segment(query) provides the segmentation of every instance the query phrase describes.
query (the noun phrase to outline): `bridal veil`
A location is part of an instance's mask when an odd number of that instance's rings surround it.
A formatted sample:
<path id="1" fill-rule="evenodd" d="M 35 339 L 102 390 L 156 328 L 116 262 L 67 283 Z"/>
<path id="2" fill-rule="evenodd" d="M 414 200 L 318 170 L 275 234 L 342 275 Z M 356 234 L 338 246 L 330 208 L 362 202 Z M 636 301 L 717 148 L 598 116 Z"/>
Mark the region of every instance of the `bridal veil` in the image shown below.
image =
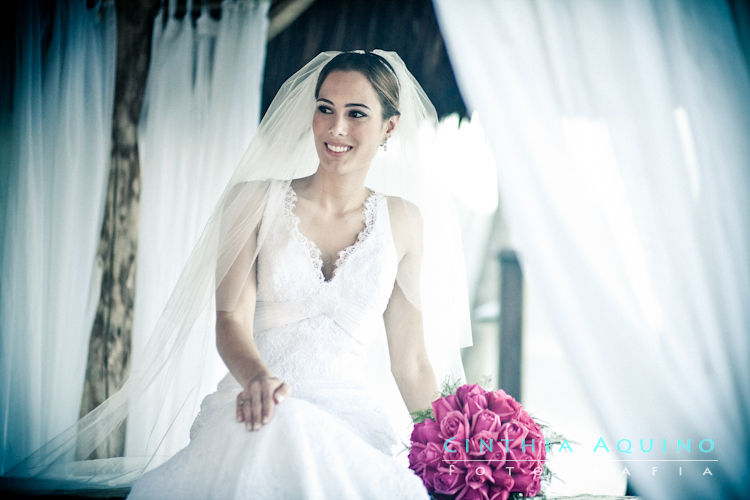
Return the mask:
<path id="1" fill-rule="evenodd" d="M 283 196 L 291 180 L 313 174 L 318 164 L 311 127 L 315 103 L 315 87 L 319 70 L 338 53 L 322 52 L 284 83 L 270 106 L 205 227 L 141 355 L 132 360 L 131 373 L 116 393 L 12 469 L 8 475 L 47 482 L 49 488 L 119 487 L 131 485 L 143 472 L 163 462 L 187 443 L 187 429 L 197 413 L 202 398 L 214 389 L 209 360 L 214 355 L 214 325 L 216 310 L 233 310 L 265 238 L 264 228 L 271 227 L 283 208 Z M 432 105 L 397 53 L 374 51 L 390 63 L 400 83 L 400 121 L 385 151 L 379 151 L 372 163 L 366 184 L 372 189 L 416 205 L 420 213 L 408 221 L 410 236 L 422 239 L 423 256 L 421 270 L 400 269 L 396 280 L 410 302 L 422 311 L 428 353 L 439 381 L 464 378 L 459 349 L 471 343 L 467 292 L 459 229 L 450 202 L 427 161 L 437 119 Z M 127 426 L 126 457 L 90 459 L 94 453 L 106 456 L 107 437 L 122 424 Z"/>

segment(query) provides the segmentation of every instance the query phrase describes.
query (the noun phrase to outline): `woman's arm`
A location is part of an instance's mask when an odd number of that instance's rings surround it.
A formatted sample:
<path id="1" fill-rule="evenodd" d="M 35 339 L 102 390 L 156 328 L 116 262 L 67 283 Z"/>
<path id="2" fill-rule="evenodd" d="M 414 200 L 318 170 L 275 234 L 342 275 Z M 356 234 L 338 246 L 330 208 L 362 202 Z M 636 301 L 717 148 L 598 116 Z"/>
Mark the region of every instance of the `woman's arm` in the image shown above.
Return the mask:
<path id="1" fill-rule="evenodd" d="M 421 313 L 405 296 L 397 282 L 384 315 L 392 373 L 409 412 L 413 412 L 430 407 L 432 401 L 438 397 L 439 393 L 435 375 L 427 355 L 424 343 L 422 319 Z"/>
<path id="2" fill-rule="evenodd" d="M 254 307 L 255 288 L 252 277 L 243 291 L 236 311 L 217 311 L 216 332 L 216 340 L 217 350 L 231 373 L 244 389 L 238 396 L 236 415 L 238 422 L 245 422 L 248 430 L 256 430 L 270 421 L 273 415 L 274 406 L 282 401 L 290 392 L 288 387 L 281 379 L 275 378 L 263 361 L 252 337 L 252 319 Z M 252 298 L 252 304 L 248 301 Z"/>
<path id="3" fill-rule="evenodd" d="M 421 217 L 416 206 L 397 198 L 389 198 L 389 208 L 391 212 L 391 223 L 397 252 L 400 258 L 397 279 L 384 316 L 392 372 L 407 408 L 411 412 L 430 407 L 432 401 L 440 395 L 434 372 L 427 356 L 424 340 L 422 313 L 415 304 L 419 301 L 419 284 L 422 252 Z M 408 297 L 400 283 L 407 287 Z"/>
<path id="4" fill-rule="evenodd" d="M 237 399 L 236 419 L 240 422 L 245 422 L 248 430 L 255 430 L 260 428 L 272 418 L 275 405 L 281 402 L 290 392 L 289 387 L 281 380 L 273 376 L 262 359 L 253 338 L 253 324 L 255 311 L 257 284 L 257 267 L 255 261 L 257 242 L 257 230 L 249 238 L 217 288 L 216 342 L 217 350 L 230 372 L 243 388 Z M 234 291 L 239 289 L 239 299 L 233 300 Z"/>

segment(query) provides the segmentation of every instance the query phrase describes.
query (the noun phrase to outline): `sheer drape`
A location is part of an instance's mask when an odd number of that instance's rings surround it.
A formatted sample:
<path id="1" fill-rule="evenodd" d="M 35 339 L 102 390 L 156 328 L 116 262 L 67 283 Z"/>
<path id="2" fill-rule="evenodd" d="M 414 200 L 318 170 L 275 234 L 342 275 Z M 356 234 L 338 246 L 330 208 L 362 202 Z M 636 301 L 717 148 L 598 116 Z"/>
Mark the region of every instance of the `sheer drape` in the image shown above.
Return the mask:
<path id="1" fill-rule="evenodd" d="M 116 29 L 113 4 L 109 2 L 87 11 L 85 1 L 55 2 L 52 17 L 43 16 L 39 2 L 19 2 L 12 93 L 12 107 L 5 110 L 2 122 L 3 150 L 2 166 L 3 188 L 0 200 L 2 276 L 0 280 L 0 405 L 3 452 L 0 473 L 8 469 L 47 440 L 77 420 L 86 365 L 88 341 L 98 296 L 95 259 L 106 191 L 115 69 Z"/>
<path id="2" fill-rule="evenodd" d="M 479 113 L 497 159 L 500 195 L 513 238 L 521 254 L 525 273 L 548 317 L 553 319 L 581 383 L 607 431 L 609 444 L 628 437 L 638 446 L 638 440 L 654 438 L 657 453 L 623 456 L 619 458 L 716 459 L 719 462 L 683 463 L 683 476 L 667 463 L 648 464 L 648 470 L 631 476 L 639 493 L 647 498 L 741 498 L 748 488 L 748 421 L 750 421 L 750 83 L 726 2 L 462 2 L 435 0 L 435 7 L 461 89 L 471 106 Z M 700 453 L 697 443 L 710 438 L 716 446 L 711 453 Z M 692 441 L 691 453 L 676 452 L 676 439 Z M 651 464 L 664 473 L 651 477 Z M 662 440 L 667 439 L 667 452 L 662 452 Z"/>
<path id="3" fill-rule="evenodd" d="M 133 361 L 137 361 L 177 279 L 210 214 L 253 134 L 259 118 L 269 2 L 227 1 L 222 4 L 221 20 L 212 19 L 206 11 L 193 23 L 188 15 L 181 19 L 173 17 L 176 3 L 172 1 L 168 12 L 160 12 L 154 23 L 152 53 L 143 110 L 139 125 L 138 138 L 142 177 L 141 206 L 133 336 Z M 149 414 L 164 412 L 164 405 L 180 405 L 185 401 L 162 401 L 163 395 L 154 393 L 149 400 L 132 409 L 128 420 L 127 447 L 140 450 L 146 427 L 142 422 L 149 420 Z M 224 367 L 213 347 L 213 335 L 204 335 L 204 344 L 191 346 L 186 357 L 184 370 L 202 366 L 206 371 L 206 386 L 214 388 Z M 168 443 L 163 450 L 174 452 L 186 444 L 188 433 L 171 433 L 185 437 L 183 442 Z M 178 425 L 188 426 L 194 415 L 189 414 Z M 202 328 L 213 328 L 209 317 Z M 208 355 L 210 361 L 205 364 L 199 360 Z"/>
<path id="4" fill-rule="evenodd" d="M 46 28 L 36 1 L 20 7 L 18 48 L 12 106 L 2 117 L 4 157 L 2 195 L 2 361 L 3 471 L 77 420 L 90 331 L 98 295 L 95 259 L 105 196 L 115 70 L 116 28 L 114 6 L 109 2 L 99 13 L 85 10 L 85 2 L 56 3 L 53 24 Z M 182 20 L 161 14 L 155 23 L 151 66 L 139 133 L 142 185 L 133 357 L 138 357 L 192 246 L 250 138 L 258 121 L 262 72 L 264 61 L 268 2 L 223 2 L 221 20 L 212 20 L 205 11 L 192 26 L 189 16 Z M 137 431 L 139 419 L 172 403 L 154 398 L 131 410 L 128 446 L 139 445 L 146 437 Z M 193 346 L 183 369 L 216 349 L 209 345 Z M 49 49 L 43 46 L 45 28 L 51 31 Z M 174 451 L 184 443 L 166 443 L 162 449 Z M 190 417 L 173 425 L 188 425 Z"/>

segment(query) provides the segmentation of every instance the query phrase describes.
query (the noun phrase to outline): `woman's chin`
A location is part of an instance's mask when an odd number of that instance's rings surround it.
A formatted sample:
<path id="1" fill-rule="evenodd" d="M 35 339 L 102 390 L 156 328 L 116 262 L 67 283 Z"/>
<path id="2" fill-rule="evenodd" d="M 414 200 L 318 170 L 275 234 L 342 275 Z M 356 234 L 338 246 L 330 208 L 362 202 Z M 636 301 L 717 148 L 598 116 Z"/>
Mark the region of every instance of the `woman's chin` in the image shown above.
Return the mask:
<path id="1" fill-rule="evenodd" d="M 353 164 L 354 163 L 341 159 L 327 159 L 327 161 L 321 161 L 319 169 L 330 175 L 342 176 L 354 174 L 368 168 L 365 166 Z"/>

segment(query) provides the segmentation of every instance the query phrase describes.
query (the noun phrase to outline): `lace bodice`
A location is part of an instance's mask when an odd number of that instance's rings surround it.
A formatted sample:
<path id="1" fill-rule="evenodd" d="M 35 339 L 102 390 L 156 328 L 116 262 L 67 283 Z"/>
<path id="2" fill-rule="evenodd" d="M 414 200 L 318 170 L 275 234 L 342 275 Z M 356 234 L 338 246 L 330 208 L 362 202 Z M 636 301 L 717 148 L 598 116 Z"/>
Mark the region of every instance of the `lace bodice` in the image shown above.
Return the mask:
<path id="1" fill-rule="evenodd" d="M 353 244 L 340 252 L 331 279 L 325 280 L 319 248 L 299 231 L 299 220 L 295 213 L 296 194 L 290 186 L 283 197 L 282 220 L 270 227 L 258 257 L 257 294 L 254 335 L 261 355 L 271 370 L 294 387 L 330 382 L 354 384 L 364 382 L 362 369 L 368 349 L 378 332 L 382 335 L 382 317 L 392 291 L 397 269 L 397 257 L 392 237 L 386 196 L 373 192 L 365 202 L 363 210 L 364 227 Z"/>
<path id="2" fill-rule="evenodd" d="M 300 221 L 295 212 L 297 197 L 296 193 L 291 186 L 290 186 L 285 196 L 283 212 L 286 224 L 291 224 L 290 230 L 294 238 L 298 240 L 301 245 L 305 247 L 309 255 L 313 268 L 320 270 L 319 277 L 320 280 L 326 281 L 323 271 L 323 262 L 320 249 L 315 243 L 301 233 L 299 229 Z M 357 234 L 355 243 L 341 250 L 334 264 L 333 274 L 353 252 L 357 250 L 362 241 L 367 239 L 372 231 L 376 213 L 378 198 L 383 196 L 372 191 L 364 203 L 362 212 L 364 223 L 364 229 Z"/>

